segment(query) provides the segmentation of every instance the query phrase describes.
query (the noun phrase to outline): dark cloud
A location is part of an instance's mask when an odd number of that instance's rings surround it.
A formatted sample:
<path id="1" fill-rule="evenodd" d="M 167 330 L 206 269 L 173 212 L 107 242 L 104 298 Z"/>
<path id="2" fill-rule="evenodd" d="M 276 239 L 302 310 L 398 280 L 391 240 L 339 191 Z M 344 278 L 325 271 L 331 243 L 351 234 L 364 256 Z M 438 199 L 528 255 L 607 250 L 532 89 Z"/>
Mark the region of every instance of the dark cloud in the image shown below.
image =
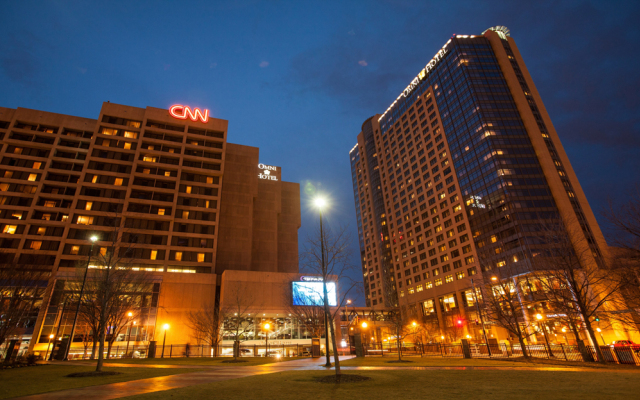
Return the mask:
<path id="1" fill-rule="evenodd" d="M 33 35 L 27 32 L 23 32 L 19 35 L 13 34 L 5 38 L 0 45 L 0 70 L 11 80 L 24 85 L 29 86 L 36 84 L 37 79 L 42 67 L 41 59 L 37 56 L 41 41 Z"/>

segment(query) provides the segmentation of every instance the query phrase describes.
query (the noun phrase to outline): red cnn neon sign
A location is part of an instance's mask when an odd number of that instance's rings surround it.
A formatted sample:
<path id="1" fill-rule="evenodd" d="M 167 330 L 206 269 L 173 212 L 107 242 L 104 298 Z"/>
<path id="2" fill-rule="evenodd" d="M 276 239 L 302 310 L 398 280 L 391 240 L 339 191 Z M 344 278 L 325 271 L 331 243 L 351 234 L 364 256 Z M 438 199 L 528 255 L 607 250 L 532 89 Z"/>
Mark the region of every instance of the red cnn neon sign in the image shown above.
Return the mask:
<path id="1" fill-rule="evenodd" d="M 203 123 L 208 122 L 209 116 L 209 110 L 205 108 L 204 113 L 198 108 L 194 108 L 193 111 L 189 106 L 179 105 L 172 105 L 169 110 L 170 113 L 174 118 L 187 120 L 185 119 L 189 118 L 196 123 L 199 118 Z"/>

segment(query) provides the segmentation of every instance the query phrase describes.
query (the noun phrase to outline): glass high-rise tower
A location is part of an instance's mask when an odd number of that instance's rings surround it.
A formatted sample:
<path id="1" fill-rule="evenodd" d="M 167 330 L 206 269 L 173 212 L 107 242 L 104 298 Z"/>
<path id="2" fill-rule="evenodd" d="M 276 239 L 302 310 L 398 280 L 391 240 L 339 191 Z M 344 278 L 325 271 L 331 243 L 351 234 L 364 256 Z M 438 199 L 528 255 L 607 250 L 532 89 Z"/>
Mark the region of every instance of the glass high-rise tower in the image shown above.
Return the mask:
<path id="1" fill-rule="evenodd" d="M 375 307 L 400 305 L 411 313 L 438 319 L 440 324 L 449 324 L 447 317 L 454 315 L 475 319 L 470 277 L 485 271 L 510 265 L 526 271 L 533 258 L 547 255 L 549 248 L 539 241 L 540 221 L 560 219 L 571 228 L 572 241 L 589 247 L 589 262 L 602 264 L 607 245 L 544 105 L 514 41 L 505 27 L 493 27 L 479 35 L 455 35 L 440 49 L 383 114 L 370 117 L 363 125 L 356 145 L 350 153 L 367 306 Z"/>

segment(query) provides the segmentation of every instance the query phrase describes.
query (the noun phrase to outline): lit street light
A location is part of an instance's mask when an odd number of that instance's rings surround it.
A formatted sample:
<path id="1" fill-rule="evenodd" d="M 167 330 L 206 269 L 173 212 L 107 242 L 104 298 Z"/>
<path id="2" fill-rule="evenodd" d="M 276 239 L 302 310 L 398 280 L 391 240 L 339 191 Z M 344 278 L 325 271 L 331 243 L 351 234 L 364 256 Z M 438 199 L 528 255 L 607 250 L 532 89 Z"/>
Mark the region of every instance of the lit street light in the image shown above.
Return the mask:
<path id="1" fill-rule="evenodd" d="M 163 326 L 164 330 L 163 345 L 162 349 L 162 353 L 161 358 L 164 358 L 164 354 L 166 341 L 166 333 L 170 326 L 168 323 L 165 323 Z"/>
<path id="2" fill-rule="evenodd" d="M 541 331 L 542 329 L 544 337 L 548 348 L 549 355 L 550 357 L 554 357 L 554 356 L 549 343 L 546 331 L 546 324 L 543 320 L 543 316 L 540 314 L 536 314 L 536 318 L 540 321 L 541 327 Z"/>
<path id="3" fill-rule="evenodd" d="M 84 275 L 80 293 L 73 323 L 69 340 L 66 347 L 65 352 L 64 361 L 68 360 L 68 356 L 70 349 L 74 336 L 80 307 L 83 297 L 86 280 L 90 264 L 91 257 L 93 250 L 94 245 L 98 238 L 95 234 L 90 237 L 91 245 L 88 257 L 87 264 Z"/>
<path id="4" fill-rule="evenodd" d="M 269 356 L 268 355 L 268 337 L 270 326 L 271 325 L 267 322 L 268 323 L 264 323 L 263 328 L 265 331 L 265 339 L 266 343 L 265 348 L 265 357 Z"/>
<path id="5" fill-rule="evenodd" d="M 130 339 L 131 333 L 133 326 L 135 323 L 132 318 L 133 314 L 132 312 L 128 312 L 127 316 L 129 317 L 130 321 L 130 326 L 129 331 L 127 337 L 127 344 L 124 357 L 126 357 L 128 350 Z M 133 356 L 133 351 L 132 354 Z"/>
<path id="6" fill-rule="evenodd" d="M 44 360 L 46 361 L 48 356 L 51 344 L 51 340 L 55 337 L 53 336 L 55 335 L 51 334 L 49 336 L 49 341 L 46 354 Z"/>
<path id="7" fill-rule="evenodd" d="M 603 345 L 606 345 L 606 343 L 601 330 L 599 327 L 595 329 L 597 330 L 597 331 L 600 335 L 603 342 Z"/>

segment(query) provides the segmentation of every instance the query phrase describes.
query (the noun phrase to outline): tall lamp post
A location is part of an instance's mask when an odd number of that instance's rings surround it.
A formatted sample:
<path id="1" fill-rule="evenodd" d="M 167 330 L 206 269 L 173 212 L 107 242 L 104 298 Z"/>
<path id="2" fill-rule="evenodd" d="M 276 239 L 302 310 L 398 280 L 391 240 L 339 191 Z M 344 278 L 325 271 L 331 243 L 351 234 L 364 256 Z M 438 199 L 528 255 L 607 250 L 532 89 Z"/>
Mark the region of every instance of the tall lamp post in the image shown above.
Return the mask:
<path id="1" fill-rule="evenodd" d="M 550 357 L 554 357 L 554 356 L 549 343 L 546 331 L 546 324 L 543 320 L 543 316 L 540 314 L 536 314 L 536 318 L 540 321 L 541 326 L 548 349 L 549 355 Z"/>
<path id="2" fill-rule="evenodd" d="M 267 322 L 263 324 L 263 329 L 265 332 L 265 357 L 268 357 L 268 337 L 270 326 L 271 325 Z"/>
<path id="3" fill-rule="evenodd" d="M 132 318 L 133 314 L 132 312 L 128 312 L 127 316 L 128 316 L 130 320 L 130 324 L 129 331 L 127 337 L 127 344 L 124 356 L 125 357 L 127 356 L 130 339 L 131 333 L 133 326 L 135 323 Z"/>
<path id="4" fill-rule="evenodd" d="M 324 312 L 325 334 L 325 344 L 326 362 L 325 367 L 331 367 L 331 364 L 329 350 L 329 315 L 328 298 L 326 281 L 327 277 L 325 266 L 325 259 L 324 242 L 323 227 L 322 210 L 326 205 L 326 199 L 318 197 L 314 201 L 314 205 L 318 208 L 320 224 L 321 254 L 321 269 L 323 281 L 323 294 Z"/>
<path id="5" fill-rule="evenodd" d="M 80 306 L 82 302 L 86 280 L 89 268 L 94 245 L 98 238 L 96 235 L 90 236 L 91 245 L 88 257 L 87 264 L 84 275 L 79 298 L 75 314 L 71 332 L 65 351 L 64 361 L 68 360 L 68 356 L 75 332 Z"/>
<path id="6" fill-rule="evenodd" d="M 164 331 L 163 344 L 162 349 L 162 353 L 161 358 L 164 358 L 164 354 L 166 341 L 166 333 L 170 326 L 168 323 L 165 323 L 163 326 Z"/>
<path id="7" fill-rule="evenodd" d="M 595 329 L 597 330 L 597 331 L 600 335 L 603 342 L 603 345 L 606 345 L 606 343 L 601 330 L 599 327 Z"/>
<path id="8" fill-rule="evenodd" d="M 49 341 L 47 349 L 44 360 L 46 361 L 48 356 L 51 344 L 51 342 L 55 335 L 51 334 L 49 336 Z"/>

